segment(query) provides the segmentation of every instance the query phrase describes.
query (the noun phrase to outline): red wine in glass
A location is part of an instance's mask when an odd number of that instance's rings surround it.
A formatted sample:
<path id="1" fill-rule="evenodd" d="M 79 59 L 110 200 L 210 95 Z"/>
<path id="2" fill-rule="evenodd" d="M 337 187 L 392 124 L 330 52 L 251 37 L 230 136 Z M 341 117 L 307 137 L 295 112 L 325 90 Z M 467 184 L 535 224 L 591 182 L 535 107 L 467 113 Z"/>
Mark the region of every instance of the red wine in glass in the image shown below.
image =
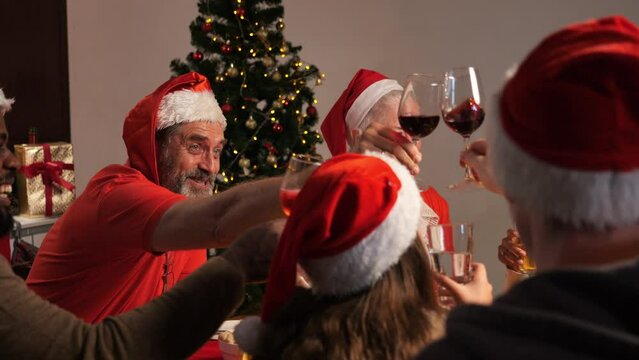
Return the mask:
<path id="1" fill-rule="evenodd" d="M 451 129 L 464 137 L 469 137 L 476 129 L 480 127 L 483 122 L 485 115 L 484 111 L 479 104 L 477 104 L 473 98 L 470 98 L 465 101 L 444 115 L 444 121 Z"/>
<path id="2" fill-rule="evenodd" d="M 464 145 L 465 149 L 468 149 L 470 136 L 480 127 L 484 120 L 485 116 L 485 111 L 482 107 L 482 87 L 478 72 L 474 67 L 465 67 L 463 68 L 453 68 L 445 73 L 444 77 L 441 106 L 441 113 L 444 120 L 448 127 L 463 137 Z M 455 190 L 462 189 L 469 189 L 481 187 L 481 184 L 476 181 L 469 166 L 465 166 L 465 171 L 463 181 L 458 183 L 449 185 L 449 189 Z"/>
<path id="3" fill-rule="evenodd" d="M 433 132 L 439 123 L 440 106 L 441 79 L 430 75 L 416 73 L 408 76 L 404 84 L 404 88 L 398 110 L 398 116 L 401 128 L 411 137 L 414 143 Z"/>
<path id="4" fill-rule="evenodd" d="M 413 138 L 421 138 L 426 136 L 433 132 L 437 126 L 439 122 L 439 116 L 437 115 L 430 116 L 420 115 L 413 116 L 409 115 L 407 116 L 399 116 L 399 120 L 401 128 L 409 135 Z"/>

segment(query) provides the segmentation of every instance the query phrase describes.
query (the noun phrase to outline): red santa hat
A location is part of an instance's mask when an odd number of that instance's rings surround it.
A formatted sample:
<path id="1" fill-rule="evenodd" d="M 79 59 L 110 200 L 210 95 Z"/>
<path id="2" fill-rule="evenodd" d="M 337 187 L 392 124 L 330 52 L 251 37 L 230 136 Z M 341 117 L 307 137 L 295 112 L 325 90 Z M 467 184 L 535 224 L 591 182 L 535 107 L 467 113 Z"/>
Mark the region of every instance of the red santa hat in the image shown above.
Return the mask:
<path id="1" fill-rule="evenodd" d="M 381 153 L 368 152 L 364 154 L 344 154 L 330 159 L 311 175 L 295 201 L 291 215 L 282 234 L 271 265 L 261 318 L 254 317 L 244 319 L 235 330 L 235 338 L 242 349 L 253 354 L 259 354 L 265 345 L 265 336 L 269 331 L 269 323 L 276 312 L 291 299 L 295 289 L 296 264 L 300 264 L 306 272 L 312 285 L 312 291 L 318 295 L 341 297 L 349 295 L 370 287 L 391 267 L 395 264 L 416 238 L 421 202 L 419 192 L 414 180 L 406 168 L 393 158 Z"/>
<path id="2" fill-rule="evenodd" d="M 196 73 L 192 73 L 188 76 L 195 77 L 197 81 L 192 81 L 190 87 L 182 88 L 164 95 L 161 100 L 158 110 L 157 117 L 156 130 L 161 130 L 177 124 L 196 121 L 205 121 L 213 123 L 218 123 L 224 127 L 226 126 L 226 120 L 211 89 L 209 82 L 204 76 Z"/>
<path id="3" fill-rule="evenodd" d="M 639 222 L 639 91 L 639 28 L 622 17 L 616 16 L 575 24 L 550 35 L 532 51 L 504 87 L 500 100 L 500 116 L 491 150 L 496 176 L 508 195 L 527 208 L 548 217 L 555 218 L 572 225 L 602 228 Z"/>
<path id="4" fill-rule="evenodd" d="M 363 130 L 369 125 L 366 121 L 365 117 L 374 105 L 385 95 L 394 90 L 402 91 L 402 87 L 395 80 L 389 79 L 385 76 L 377 72 L 365 69 L 360 69 L 355 75 L 347 87 L 333 106 L 324 120 L 321 126 L 322 134 L 333 156 L 347 152 L 346 140 L 347 132 L 354 129 L 359 129 Z"/>

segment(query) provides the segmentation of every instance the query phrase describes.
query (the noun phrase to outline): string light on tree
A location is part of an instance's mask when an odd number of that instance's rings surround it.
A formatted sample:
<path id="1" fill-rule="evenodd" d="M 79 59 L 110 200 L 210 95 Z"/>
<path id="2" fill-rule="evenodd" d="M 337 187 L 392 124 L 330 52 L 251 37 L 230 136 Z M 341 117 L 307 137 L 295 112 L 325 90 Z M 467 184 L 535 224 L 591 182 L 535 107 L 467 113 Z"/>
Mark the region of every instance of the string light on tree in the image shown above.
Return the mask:
<path id="1" fill-rule="evenodd" d="M 283 31 L 285 28 L 285 24 L 283 20 L 284 19 L 279 19 L 277 22 L 276 27 L 279 31 Z"/>

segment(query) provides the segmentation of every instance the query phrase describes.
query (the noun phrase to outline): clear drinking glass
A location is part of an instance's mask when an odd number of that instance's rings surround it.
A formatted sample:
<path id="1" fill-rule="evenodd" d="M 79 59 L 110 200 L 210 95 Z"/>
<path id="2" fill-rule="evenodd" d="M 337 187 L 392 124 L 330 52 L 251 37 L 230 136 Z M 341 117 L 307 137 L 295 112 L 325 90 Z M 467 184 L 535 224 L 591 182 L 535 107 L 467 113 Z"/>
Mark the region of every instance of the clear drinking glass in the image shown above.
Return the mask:
<path id="1" fill-rule="evenodd" d="M 286 216 L 290 216 L 292 206 L 299 192 L 312 172 L 321 165 L 322 161 L 321 157 L 318 155 L 300 154 L 295 154 L 289 160 L 286 172 L 284 176 L 280 190 L 280 202 L 283 210 Z"/>
<path id="2" fill-rule="evenodd" d="M 447 276 L 459 283 L 464 284 L 470 282 L 473 276 L 472 271 L 472 258 L 474 242 L 472 223 L 455 223 L 449 224 L 429 225 L 426 230 L 426 244 L 431 262 L 431 266 L 434 271 Z M 446 293 L 445 289 L 439 288 L 439 299 L 441 304 L 448 307 L 454 305 L 454 300 Z"/>

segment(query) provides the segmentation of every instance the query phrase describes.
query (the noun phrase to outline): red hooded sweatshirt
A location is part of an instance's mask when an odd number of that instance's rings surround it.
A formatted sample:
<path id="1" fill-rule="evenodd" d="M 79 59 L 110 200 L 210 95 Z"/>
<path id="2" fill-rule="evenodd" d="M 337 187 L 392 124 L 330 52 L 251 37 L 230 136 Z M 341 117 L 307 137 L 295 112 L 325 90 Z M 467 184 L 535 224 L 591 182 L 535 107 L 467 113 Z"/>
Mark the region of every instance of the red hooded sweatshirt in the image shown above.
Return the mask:
<path id="1" fill-rule="evenodd" d="M 186 198 L 160 186 L 157 167 L 155 143 L 156 116 L 161 99 L 165 94 L 178 90 L 189 88 L 199 91 L 210 86 L 206 78 L 196 73 L 190 73 L 169 80 L 139 102 L 130 112 L 125 120 L 123 134 L 129 158 L 127 165 L 110 165 L 101 170 L 91 179 L 84 192 L 73 203 L 47 234 L 28 278 L 27 285 L 39 295 L 91 323 L 97 322 L 108 316 L 125 312 L 148 302 L 191 272 L 206 261 L 205 250 L 179 251 L 156 253 L 150 250 L 150 240 L 157 223 L 168 208 Z"/>

